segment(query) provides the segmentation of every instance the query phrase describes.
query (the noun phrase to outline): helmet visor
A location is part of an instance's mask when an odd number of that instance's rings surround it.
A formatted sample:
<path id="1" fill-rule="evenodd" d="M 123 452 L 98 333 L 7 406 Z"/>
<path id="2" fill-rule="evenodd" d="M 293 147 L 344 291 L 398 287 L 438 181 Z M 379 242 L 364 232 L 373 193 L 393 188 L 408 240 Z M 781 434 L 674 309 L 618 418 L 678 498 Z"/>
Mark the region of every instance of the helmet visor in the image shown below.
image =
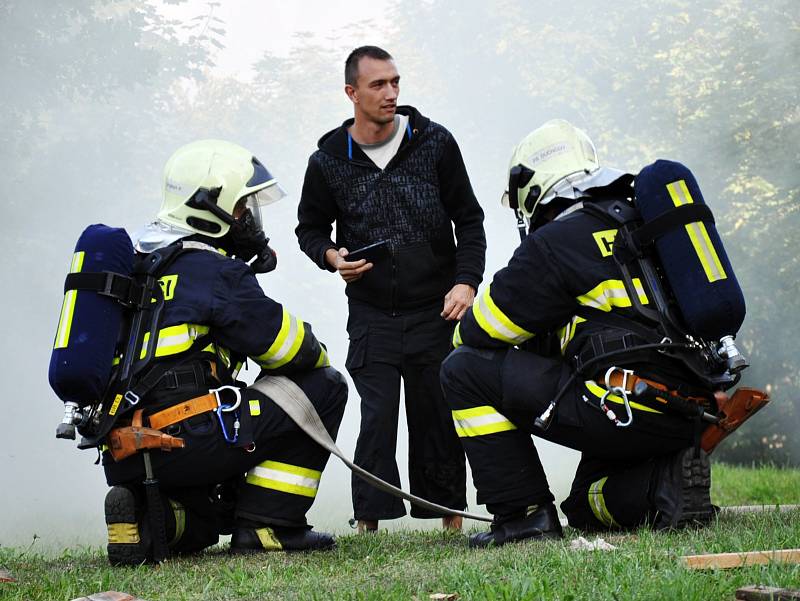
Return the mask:
<path id="1" fill-rule="evenodd" d="M 255 197 L 258 206 L 264 206 L 276 202 L 286 196 L 285 192 L 275 179 L 267 186 L 259 190 L 250 196 Z"/>
<path id="2" fill-rule="evenodd" d="M 261 207 L 275 202 L 287 195 L 274 179 L 272 183 L 266 187 L 245 197 L 245 201 L 244 208 L 250 212 L 258 229 L 263 230 L 263 219 L 261 211 Z"/>

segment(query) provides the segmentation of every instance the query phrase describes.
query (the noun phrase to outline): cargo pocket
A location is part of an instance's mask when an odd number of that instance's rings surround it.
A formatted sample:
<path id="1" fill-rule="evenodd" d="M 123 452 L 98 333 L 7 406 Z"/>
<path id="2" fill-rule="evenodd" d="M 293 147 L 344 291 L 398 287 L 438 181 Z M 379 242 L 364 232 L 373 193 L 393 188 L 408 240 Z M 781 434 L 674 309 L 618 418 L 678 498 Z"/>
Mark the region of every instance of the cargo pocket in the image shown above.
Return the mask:
<path id="1" fill-rule="evenodd" d="M 353 329 L 350 333 L 350 340 L 345 365 L 348 372 L 352 374 L 365 366 L 366 359 L 368 336 L 368 327 L 359 327 Z"/>

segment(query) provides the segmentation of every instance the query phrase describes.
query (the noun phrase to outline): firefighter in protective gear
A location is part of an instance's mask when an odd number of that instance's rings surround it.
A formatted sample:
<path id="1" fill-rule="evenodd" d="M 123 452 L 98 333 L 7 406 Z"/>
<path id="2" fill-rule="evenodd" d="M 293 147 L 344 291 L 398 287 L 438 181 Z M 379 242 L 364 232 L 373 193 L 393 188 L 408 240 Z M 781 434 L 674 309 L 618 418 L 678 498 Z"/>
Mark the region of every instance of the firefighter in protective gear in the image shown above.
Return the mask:
<path id="1" fill-rule="evenodd" d="M 442 365 L 442 383 L 457 431 L 471 465 L 479 499 L 495 517 L 490 531 L 471 536 L 470 545 L 480 547 L 530 538 L 556 538 L 562 535 L 553 497 L 530 434 L 582 452 L 570 496 L 560 505 L 572 526 L 584 529 L 627 528 L 648 524 L 658 528 L 708 521 L 713 515 L 709 497 L 710 477 L 708 458 L 695 444 L 698 422 L 623 398 L 619 380 L 634 374 L 674 389 L 698 393 L 693 376 L 680 364 L 651 350 L 629 355 L 619 364 L 611 353 L 607 361 L 593 361 L 590 373 L 577 373 L 575 357 L 584 364 L 598 357 L 598 342 L 617 350 L 636 343 L 636 316 L 611 252 L 615 231 L 589 208 L 632 198 L 631 175 L 599 165 L 595 149 L 587 135 L 564 120 L 554 120 L 533 131 L 515 149 L 511 162 L 506 203 L 530 220 L 530 230 L 506 266 L 480 294 L 455 331 L 454 350 Z M 547 429 L 536 429 L 535 423 L 555 397 L 560 399 Z M 594 317 L 586 308 L 615 316 L 615 328 Z M 638 299 L 645 305 L 650 302 L 642 289 Z"/>
<path id="2" fill-rule="evenodd" d="M 164 175 L 164 199 L 156 220 L 133 236 L 136 250 L 145 255 L 175 244 L 183 248 L 159 280 L 164 299 L 162 324 L 155 343 L 155 364 L 168 367 L 138 402 L 144 425 L 183 439 L 185 448 L 149 453 L 155 475 L 159 479 L 170 554 L 196 551 L 216 543 L 220 533 L 232 533 L 231 552 L 245 553 L 269 550 L 326 549 L 336 544 L 332 536 L 313 531 L 304 518 L 316 495 L 328 453 L 306 436 L 272 400 L 235 380 L 244 362 L 251 358 L 265 374 L 286 375 L 298 384 L 310 399 L 331 435 L 335 437 L 348 395 L 344 379 L 330 365 L 325 348 L 315 337 L 310 326 L 263 293 L 254 273 L 265 270 L 274 254 L 262 230 L 260 207 L 284 195 L 269 171 L 247 150 L 229 142 L 205 139 L 180 148 L 167 163 Z M 112 564 L 137 564 L 151 559 L 154 534 L 150 532 L 141 487 L 145 472 L 142 452 L 116 462 L 107 450 L 102 458 L 108 484 L 113 487 L 106 497 L 105 509 L 109 535 L 108 554 Z M 214 407 L 198 406 L 196 400 L 226 385 L 227 400 Z"/>

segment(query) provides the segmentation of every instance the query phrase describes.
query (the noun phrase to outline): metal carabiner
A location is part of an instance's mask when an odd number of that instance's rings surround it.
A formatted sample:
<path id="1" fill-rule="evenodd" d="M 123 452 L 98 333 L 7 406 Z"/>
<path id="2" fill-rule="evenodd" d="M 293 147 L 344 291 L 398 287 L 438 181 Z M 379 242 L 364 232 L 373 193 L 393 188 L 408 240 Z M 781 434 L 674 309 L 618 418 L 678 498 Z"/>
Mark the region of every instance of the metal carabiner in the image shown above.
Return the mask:
<path id="1" fill-rule="evenodd" d="M 238 435 L 240 427 L 239 415 L 239 411 L 234 412 L 233 435 L 230 435 L 225 425 L 223 416 L 223 412 L 228 411 L 221 405 L 216 411 L 224 439 L 229 443 L 232 444 L 236 443 L 238 439 Z"/>
<path id="2" fill-rule="evenodd" d="M 628 427 L 633 422 L 633 416 L 632 412 L 626 391 L 620 387 L 615 387 L 605 391 L 600 401 L 601 408 L 606 414 L 609 419 L 613 421 L 616 426 L 621 428 Z M 612 394 L 616 394 L 622 397 L 627 416 L 627 421 L 623 422 L 617 418 L 613 411 L 606 405 L 606 399 Z"/>
<path id="3" fill-rule="evenodd" d="M 233 444 L 237 442 L 240 425 L 239 417 L 240 413 L 238 410 L 241 404 L 241 393 L 238 387 L 230 385 L 226 385 L 209 391 L 214 394 L 218 405 L 216 412 L 223 436 L 228 443 Z M 230 435 L 225 425 L 223 414 L 226 412 L 234 412 L 233 434 Z M 222 401 L 221 394 L 224 390 L 233 392 L 235 399 L 235 403 L 229 404 Z"/>
<path id="4" fill-rule="evenodd" d="M 209 392 L 213 393 L 218 403 L 218 412 L 220 411 L 229 412 L 238 409 L 241 403 L 241 393 L 238 387 L 230 385 L 226 385 L 215 389 L 211 389 Z M 227 390 L 232 391 L 235 397 L 235 402 L 232 404 L 223 403 L 220 392 Z"/>

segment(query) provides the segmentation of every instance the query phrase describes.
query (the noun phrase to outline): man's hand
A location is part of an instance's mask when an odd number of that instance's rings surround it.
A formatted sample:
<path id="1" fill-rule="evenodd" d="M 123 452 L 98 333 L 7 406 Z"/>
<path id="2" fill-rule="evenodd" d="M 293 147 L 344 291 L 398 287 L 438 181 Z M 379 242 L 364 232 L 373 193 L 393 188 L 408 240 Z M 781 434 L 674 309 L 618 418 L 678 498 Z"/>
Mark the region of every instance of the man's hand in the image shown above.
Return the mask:
<path id="1" fill-rule="evenodd" d="M 347 249 L 343 247 L 338 250 L 332 249 L 328 249 L 325 254 L 325 258 L 329 265 L 335 269 L 345 282 L 349 283 L 357 280 L 361 278 L 364 272 L 372 269 L 373 263 L 367 263 L 366 259 L 362 259 L 353 262 L 349 262 L 345 260 L 349 253 Z"/>
<path id="2" fill-rule="evenodd" d="M 445 320 L 460 320 L 468 309 L 473 303 L 475 295 L 475 289 L 471 286 L 467 284 L 456 284 L 447 294 L 444 299 L 444 306 L 441 315 Z"/>

